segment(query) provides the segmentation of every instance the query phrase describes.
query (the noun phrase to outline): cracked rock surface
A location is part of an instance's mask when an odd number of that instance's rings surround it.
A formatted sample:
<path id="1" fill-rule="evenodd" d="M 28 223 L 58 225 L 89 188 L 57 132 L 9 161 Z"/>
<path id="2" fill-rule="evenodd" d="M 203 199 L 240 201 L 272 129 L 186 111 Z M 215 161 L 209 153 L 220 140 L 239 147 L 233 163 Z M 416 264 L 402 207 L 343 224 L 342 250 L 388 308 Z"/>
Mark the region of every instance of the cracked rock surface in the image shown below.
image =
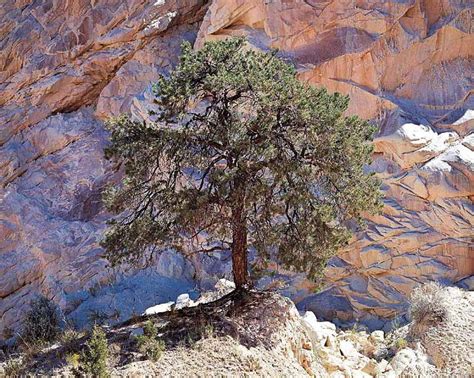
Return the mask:
<path id="1" fill-rule="evenodd" d="M 152 1 L 85 1 L 63 2 L 45 0 L 32 2 L 8 0 L 2 3 L 0 13 L 0 160 L 0 339 L 10 336 L 13 329 L 17 328 L 24 312 L 33 296 L 40 292 L 55 300 L 67 312 L 73 312 L 86 299 L 113 311 L 113 292 L 104 291 L 102 300 L 95 300 L 93 295 L 117 274 L 106 269 L 99 243 L 109 215 L 105 214 L 101 202 L 101 189 L 111 180 L 117 179 L 117 169 L 106 162 L 102 153 L 108 139 L 102 119 L 129 111 L 132 102 L 160 72 L 164 72 L 176 62 L 182 39 L 194 40 L 204 7 L 200 0 Z M 173 291 L 193 288 L 188 278 L 192 271 L 182 259 L 164 255 L 149 274 L 148 285 L 140 285 L 142 276 L 130 283 L 130 278 L 125 279 L 134 299 L 133 289 L 148 292 L 132 304 L 121 305 L 131 311 L 141 311 L 156 293 L 151 283 Z M 93 306 L 85 304 L 87 312 Z"/>
<path id="2" fill-rule="evenodd" d="M 227 256 L 213 256 L 189 263 L 170 252 L 160 256 L 148 274 L 150 284 L 144 284 L 145 276 L 123 276 L 107 270 L 98 244 L 109 215 L 103 211 L 99 192 L 108 181 L 119 178 L 115 168 L 104 161 L 102 151 L 107 139 L 102 120 L 130 110 L 143 116 L 149 94 L 149 83 L 176 63 L 181 39 L 196 40 L 197 48 L 205 41 L 243 34 L 258 48 L 278 47 L 282 55 L 296 63 L 302 80 L 350 95 L 352 100 L 348 112 L 381 122 L 372 169 L 381 177 L 386 197 L 383 213 L 369 218 L 368 228 L 356 235 L 350 245 L 333 259 L 327 271 L 328 288 L 320 294 L 310 294 L 308 283 L 297 276 L 288 292 L 302 309 L 313 310 L 319 316 L 343 321 L 356 318 L 374 328 L 383 326 L 379 318 L 389 318 L 406 309 L 406 296 L 419 281 L 438 279 L 457 281 L 473 274 L 473 145 L 474 113 L 472 95 L 472 5 L 452 0 L 362 1 L 327 0 L 323 1 L 201 0 L 147 1 L 143 0 L 77 1 L 72 2 L 5 0 L 0 10 L 0 340 L 17 328 L 31 298 L 40 291 L 56 301 L 81 324 L 85 314 L 97 307 L 111 314 L 116 306 L 140 313 L 153 303 L 153 296 L 168 300 L 158 286 L 175 293 L 193 290 L 195 277 L 206 283 L 212 277 L 222 277 L 230 272 Z M 129 290 L 133 303 L 114 303 L 119 290 Z M 118 289 L 101 288 L 113 279 L 119 280 Z"/>
<path id="3" fill-rule="evenodd" d="M 353 317 L 375 328 L 383 326 L 376 318 L 388 318 L 406 310 L 406 296 L 417 283 L 429 280 L 457 281 L 474 274 L 473 215 L 473 179 L 474 163 L 473 140 L 474 120 L 471 73 L 473 68 L 472 47 L 474 43 L 472 5 L 448 0 L 370 1 L 272 1 L 214 0 L 210 6 L 201 26 L 196 44 L 200 46 L 204 41 L 225 38 L 231 35 L 246 35 L 251 43 L 260 48 L 278 48 L 282 54 L 296 63 L 301 80 L 349 95 L 352 99 L 347 113 L 378 121 L 381 127 L 376 139 L 373 169 L 382 180 L 385 194 L 385 207 L 380 215 L 368 217 L 368 229 L 357 234 L 349 246 L 332 261 L 326 275 L 330 284 L 323 293 L 308 296 L 298 305 L 328 319 Z"/>

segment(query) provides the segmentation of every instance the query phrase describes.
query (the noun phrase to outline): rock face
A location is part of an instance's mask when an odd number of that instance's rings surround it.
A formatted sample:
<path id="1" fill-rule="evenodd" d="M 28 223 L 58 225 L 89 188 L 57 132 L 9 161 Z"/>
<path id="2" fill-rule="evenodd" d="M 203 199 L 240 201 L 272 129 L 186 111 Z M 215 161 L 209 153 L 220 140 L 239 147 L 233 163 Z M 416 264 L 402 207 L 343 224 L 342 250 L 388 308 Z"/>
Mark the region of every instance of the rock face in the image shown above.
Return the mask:
<path id="1" fill-rule="evenodd" d="M 382 178 L 385 195 L 385 207 L 380 215 L 369 217 L 368 229 L 358 234 L 349 247 L 333 260 L 327 274 L 330 284 L 327 290 L 319 295 L 307 297 L 300 305 L 328 318 L 354 316 L 377 327 L 374 316 L 390 317 L 405 309 L 405 297 L 417 282 L 434 279 L 459 280 L 474 273 L 472 195 L 474 162 L 473 139 L 474 121 L 471 73 L 473 68 L 472 5 L 447 0 L 378 1 L 269 1 L 217 0 L 212 2 L 201 26 L 196 45 L 200 47 L 205 41 L 225 38 L 231 35 L 246 35 L 252 44 L 260 48 L 278 48 L 282 54 L 296 63 L 302 80 L 347 94 L 352 98 L 347 114 L 355 114 L 380 122 L 381 129 L 375 141 L 376 153 L 372 169 Z"/>
<path id="2" fill-rule="evenodd" d="M 105 162 L 101 154 L 107 138 L 102 120 L 131 110 L 142 114 L 147 85 L 161 72 L 168 70 L 177 60 L 181 39 L 196 40 L 197 48 L 206 40 L 246 34 L 250 42 L 260 48 L 276 47 L 298 66 L 300 79 L 351 95 L 350 112 L 379 121 L 382 126 L 376 141 L 374 169 L 383 180 L 386 196 L 383 214 L 369 218 L 369 226 L 332 262 L 327 274 L 330 285 L 322 294 L 308 296 L 306 291 L 296 290 L 300 307 L 314 310 L 318 316 L 347 320 L 350 316 L 377 326 L 377 317 L 390 317 L 405 309 L 405 296 L 417 282 L 432 279 L 459 280 L 474 273 L 473 234 L 473 141 L 474 118 L 472 93 L 472 5 L 452 0 L 361 1 L 312 1 L 214 0 L 207 4 L 200 0 L 71 2 L 5 0 L 0 12 L 0 339 L 17 326 L 27 303 L 35 293 L 44 292 L 72 314 L 97 286 L 112 277 L 105 267 L 98 244 L 108 216 L 101 207 L 100 192 L 106 183 L 117 178 L 116 168 Z M 228 270 L 227 262 L 218 257 L 190 264 L 168 252 L 159 257 L 152 274 L 170 280 L 165 285 L 191 288 L 194 271 L 204 269 L 222 277 Z M 107 307 L 112 311 L 115 293 L 106 291 Z M 134 309 L 139 312 L 154 303 L 146 301 Z"/>
<path id="3" fill-rule="evenodd" d="M 0 158 L 0 339 L 11 335 L 33 294 L 42 292 L 59 303 L 67 311 L 73 311 L 92 292 L 99 291 L 97 284 L 110 279 L 112 272 L 106 270 L 98 244 L 108 218 L 101 207 L 101 190 L 107 182 L 114 179 L 116 168 L 107 164 L 103 157 L 107 136 L 101 119 L 128 111 L 134 97 L 140 94 L 159 73 L 168 69 L 176 62 L 182 39 L 195 40 L 198 24 L 204 13 L 203 2 L 198 0 L 156 1 L 58 2 L 48 0 L 33 2 L 7 0 L 0 9 Z M 150 273 L 154 278 L 157 273 L 166 279 L 150 279 L 175 296 L 171 288 L 190 289 L 189 278 L 193 271 L 184 261 L 165 254 Z M 124 307 L 139 313 L 149 304 L 145 300 Z M 105 294 L 106 307 L 114 307 L 114 292 Z M 134 288 L 156 293 L 156 289 L 130 283 L 127 289 Z M 181 282 L 171 282 L 177 276 Z"/>

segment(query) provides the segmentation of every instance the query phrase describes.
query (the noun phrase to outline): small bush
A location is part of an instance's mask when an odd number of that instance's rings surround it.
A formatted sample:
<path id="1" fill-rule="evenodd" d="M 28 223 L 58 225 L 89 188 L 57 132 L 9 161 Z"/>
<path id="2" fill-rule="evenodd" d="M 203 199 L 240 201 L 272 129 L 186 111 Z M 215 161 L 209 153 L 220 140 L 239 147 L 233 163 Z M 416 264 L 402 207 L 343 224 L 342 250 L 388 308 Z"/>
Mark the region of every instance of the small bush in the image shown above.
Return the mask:
<path id="1" fill-rule="evenodd" d="M 17 359 L 8 359 L 4 367 L 4 373 L 6 377 L 19 377 L 23 376 L 24 366 L 23 361 L 19 358 L 15 358 Z"/>
<path id="2" fill-rule="evenodd" d="M 412 322 L 411 331 L 412 335 L 420 335 L 428 328 L 441 322 L 446 320 L 448 315 L 449 301 L 441 285 L 435 282 L 430 282 L 414 289 L 410 297 L 410 315 Z"/>
<path id="3" fill-rule="evenodd" d="M 34 344 L 41 344 L 56 341 L 61 333 L 61 320 L 60 311 L 58 307 L 55 303 L 43 296 L 41 296 L 31 301 L 31 308 L 27 313 L 24 321 L 22 334 L 21 337 L 26 342 Z"/>
<path id="4" fill-rule="evenodd" d="M 80 363 L 80 354 L 76 353 L 73 353 L 66 355 L 66 361 L 68 364 L 68 365 L 72 366 L 73 370 L 76 371 L 79 369 Z"/>
<path id="5" fill-rule="evenodd" d="M 146 356 L 149 359 L 155 362 L 158 361 L 162 354 L 165 349 L 165 345 L 163 341 L 156 338 L 158 333 L 156 328 L 152 321 L 147 321 L 144 325 L 144 334 L 136 337 L 136 341 L 139 352 Z"/>
<path id="6" fill-rule="evenodd" d="M 187 344 L 192 348 L 194 348 L 197 341 L 202 339 L 206 339 L 214 337 L 215 331 L 213 324 L 205 320 L 203 321 L 197 320 L 193 327 L 189 328 L 187 332 L 186 339 Z"/>
<path id="7" fill-rule="evenodd" d="M 72 328 L 67 328 L 61 335 L 60 340 L 63 345 L 67 346 L 73 344 L 83 337 L 84 333 L 76 330 Z"/>
<path id="8" fill-rule="evenodd" d="M 214 327 L 213 325 L 209 323 L 210 324 L 206 324 L 203 331 L 203 336 L 206 338 L 212 338 L 214 335 Z"/>
<path id="9" fill-rule="evenodd" d="M 398 351 L 399 350 L 406 348 L 408 344 L 407 340 L 403 338 L 398 338 L 395 342 L 395 347 Z"/>
<path id="10" fill-rule="evenodd" d="M 62 351 L 62 355 L 66 354 L 66 360 L 69 355 L 75 354 L 80 346 L 82 339 L 86 334 L 84 332 L 80 332 L 72 328 L 68 328 L 63 331 L 60 337 L 59 341 L 63 348 Z M 75 366 L 75 370 L 79 369 Z"/>
<path id="11" fill-rule="evenodd" d="M 163 341 L 151 338 L 144 335 L 140 335 L 142 336 L 137 336 L 136 340 L 139 352 L 146 356 L 146 358 L 151 360 L 155 362 L 159 360 L 162 354 L 165 349 L 165 345 Z"/>
<path id="12" fill-rule="evenodd" d="M 149 320 L 145 323 L 143 328 L 144 330 L 144 335 L 151 338 L 156 338 L 158 333 L 156 328 L 153 322 Z"/>
<path id="13" fill-rule="evenodd" d="M 85 348 L 80 356 L 81 366 L 85 373 L 93 375 L 95 377 L 109 377 L 109 373 L 107 371 L 108 345 L 105 333 L 99 326 L 94 326 L 91 337 L 85 345 Z"/>
<path id="14" fill-rule="evenodd" d="M 261 362 L 260 361 L 257 357 L 249 355 L 244 361 L 244 367 L 246 371 L 253 372 L 257 372 L 261 370 L 262 368 Z"/>

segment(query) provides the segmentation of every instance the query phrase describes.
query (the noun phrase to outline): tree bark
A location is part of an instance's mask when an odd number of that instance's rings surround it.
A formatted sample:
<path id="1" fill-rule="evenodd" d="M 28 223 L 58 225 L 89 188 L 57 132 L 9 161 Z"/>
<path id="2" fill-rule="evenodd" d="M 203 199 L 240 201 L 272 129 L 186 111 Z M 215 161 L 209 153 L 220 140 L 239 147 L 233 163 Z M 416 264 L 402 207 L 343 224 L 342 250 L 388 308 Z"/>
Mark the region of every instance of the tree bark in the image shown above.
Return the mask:
<path id="1" fill-rule="evenodd" d="M 234 202 L 232 208 L 232 259 L 234 282 L 237 289 L 247 286 L 249 282 L 248 277 L 247 246 L 247 227 L 245 211 L 245 180 L 239 179 L 241 180 L 236 180 L 234 187 Z"/>

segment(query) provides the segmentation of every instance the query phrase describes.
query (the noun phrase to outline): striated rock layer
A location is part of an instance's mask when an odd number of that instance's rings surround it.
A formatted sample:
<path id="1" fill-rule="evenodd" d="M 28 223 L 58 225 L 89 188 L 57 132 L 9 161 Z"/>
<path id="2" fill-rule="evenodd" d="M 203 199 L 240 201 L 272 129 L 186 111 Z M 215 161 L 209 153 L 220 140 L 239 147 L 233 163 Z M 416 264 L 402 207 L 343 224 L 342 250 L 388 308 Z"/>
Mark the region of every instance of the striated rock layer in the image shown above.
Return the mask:
<path id="1" fill-rule="evenodd" d="M 143 285 L 143 277 L 125 279 L 118 290 L 129 290 L 133 303 L 116 303 L 116 291 L 102 289 L 96 283 L 110 281 L 116 274 L 106 269 L 98 244 L 108 216 L 101 207 L 100 191 L 108 181 L 116 179 L 116 169 L 103 160 L 102 151 L 107 139 L 102 119 L 132 110 L 136 115 L 145 112 L 148 83 L 176 63 L 181 39 L 196 40 L 197 48 L 206 40 L 245 34 L 256 48 L 279 48 L 281 54 L 297 64 L 301 80 L 352 96 L 349 112 L 378 121 L 382 126 L 377 140 L 374 169 L 384 181 L 385 207 L 380 215 L 369 218 L 369 228 L 356 236 L 350 246 L 332 261 L 327 273 L 329 287 L 318 295 L 308 295 L 307 283 L 293 276 L 293 288 L 288 291 L 305 308 L 314 310 L 320 316 L 346 320 L 352 317 L 379 327 L 378 317 L 391 317 L 405 308 L 406 295 L 417 282 L 432 279 L 459 280 L 474 273 L 473 222 L 474 119 L 472 85 L 474 38 L 472 34 L 472 4 L 452 0 L 358 1 L 331 0 L 315 1 L 214 0 L 208 4 L 199 0 L 148 1 L 138 0 L 97 2 L 81 0 L 71 2 L 6 0 L 0 10 L 0 339 L 16 328 L 31 297 L 39 291 L 51 296 L 78 319 L 81 308 L 89 312 L 98 306 L 112 314 L 117 307 L 139 313 L 156 298 L 167 300 L 165 292 L 192 290 L 197 270 L 202 284 L 211 276 L 223 276 L 230 270 L 226 255 L 188 263 L 169 251 L 158 257 L 149 275 L 152 285 Z"/>
<path id="2" fill-rule="evenodd" d="M 376 153 L 372 169 L 382 178 L 385 195 L 385 207 L 380 215 L 369 217 L 368 228 L 356 236 L 347 249 L 331 262 L 327 275 L 329 285 L 323 293 L 306 297 L 299 305 L 328 318 L 338 317 L 342 320 L 352 317 L 376 327 L 383 325 L 376 319 L 392 317 L 405 310 L 406 296 L 417 283 L 427 280 L 457 281 L 474 273 L 473 219 L 474 121 L 472 86 L 474 39 L 472 32 L 472 4 L 446 0 L 362 1 L 271 1 L 217 0 L 212 2 L 201 26 L 196 45 L 200 47 L 205 41 L 225 38 L 231 35 L 246 35 L 252 44 L 260 48 L 278 48 L 282 54 L 296 63 L 302 80 L 350 95 L 351 101 L 347 114 L 356 114 L 380 123 L 381 129 L 375 141 Z"/>
<path id="3" fill-rule="evenodd" d="M 199 0 L 149 1 L 136 0 L 86 1 L 63 2 L 46 0 L 34 2 L 7 0 L 0 9 L 0 147 L 0 338 L 11 336 L 33 296 L 40 292 L 54 299 L 68 312 L 76 309 L 87 297 L 111 311 L 118 307 L 127 309 L 125 315 L 141 311 L 149 300 L 166 299 L 164 291 L 174 295 L 173 288 L 181 292 L 192 288 L 191 276 L 193 271 L 182 259 L 165 254 L 157 261 L 146 286 L 142 276 L 118 288 L 131 290 L 129 303 L 116 303 L 114 291 L 106 293 L 102 301 L 95 301 L 101 282 L 113 280 L 117 274 L 106 269 L 99 244 L 108 216 L 101 207 L 101 190 L 107 182 L 115 178 L 116 170 L 102 158 L 107 136 L 101 119 L 129 111 L 133 98 L 141 93 L 156 76 L 176 63 L 182 39 L 194 40 L 205 10 L 204 2 Z M 135 296 L 133 290 L 139 288 L 147 295 Z M 84 311 L 93 311 L 88 304 Z"/>

